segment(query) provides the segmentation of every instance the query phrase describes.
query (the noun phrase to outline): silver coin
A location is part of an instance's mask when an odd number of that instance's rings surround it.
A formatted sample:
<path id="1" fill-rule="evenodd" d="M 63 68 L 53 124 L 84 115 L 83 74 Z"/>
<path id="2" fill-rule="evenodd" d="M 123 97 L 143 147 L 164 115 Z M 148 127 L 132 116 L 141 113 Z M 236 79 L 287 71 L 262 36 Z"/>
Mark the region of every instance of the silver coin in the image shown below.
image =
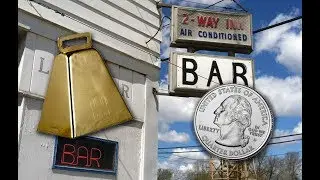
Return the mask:
<path id="1" fill-rule="evenodd" d="M 196 108 L 194 116 L 194 129 L 198 139 L 204 148 L 210 153 L 223 159 L 236 160 L 241 160 L 246 159 L 255 155 L 267 144 L 273 129 L 273 115 L 267 103 L 259 93 L 247 86 L 235 84 L 224 84 L 226 85 L 221 85 L 211 90 L 204 95 L 199 102 Z"/>

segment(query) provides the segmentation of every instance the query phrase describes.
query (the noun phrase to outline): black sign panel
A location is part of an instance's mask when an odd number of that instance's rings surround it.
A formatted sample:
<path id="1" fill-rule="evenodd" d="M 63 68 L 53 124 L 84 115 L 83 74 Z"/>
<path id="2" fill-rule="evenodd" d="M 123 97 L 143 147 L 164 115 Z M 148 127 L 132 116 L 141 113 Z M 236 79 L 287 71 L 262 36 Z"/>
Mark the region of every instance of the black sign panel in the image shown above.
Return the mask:
<path id="1" fill-rule="evenodd" d="M 116 174 L 117 169 L 118 149 L 118 144 L 117 142 L 91 137 L 79 137 L 75 139 L 64 138 L 62 137 L 57 137 L 54 156 L 53 168 L 66 168 L 76 170 L 80 170 L 100 172 Z"/>

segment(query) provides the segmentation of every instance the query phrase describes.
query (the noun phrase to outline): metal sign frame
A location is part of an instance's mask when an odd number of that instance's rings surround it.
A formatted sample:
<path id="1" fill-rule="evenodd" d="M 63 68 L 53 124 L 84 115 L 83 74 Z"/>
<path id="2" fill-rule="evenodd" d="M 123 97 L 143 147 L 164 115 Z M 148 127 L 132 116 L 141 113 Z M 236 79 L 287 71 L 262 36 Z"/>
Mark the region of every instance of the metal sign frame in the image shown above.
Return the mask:
<path id="1" fill-rule="evenodd" d="M 105 170 L 89 168 L 76 167 L 59 165 L 56 164 L 56 156 L 58 145 L 58 136 L 55 136 L 55 142 L 54 155 L 53 160 L 52 169 L 63 169 L 77 171 L 86 172 L 90 172 L 103 173 L 115 175 L 117 174 L 118 166 L 118 142 L 109 140 L 102 139 L 94 137 L 86 136 L 81 137 L 81 138 L 85 138 L 87 140 L 93 140 L 110 144 L 114 144 L 115 146 L 115 150 L 113 162 L 114 166 L 113 165 L 114 169 L 112 170 Z M 74 140 L 76 140 L 75 138 Z"/>
<path id="2" fill-rule="evenodd" d="M 220 58 L 228 60 L 238 60 L 251 61 L 252 73 L 252 88 L 254 88 L 255 84 L 255 73 L 254 62 L 252 59 L 246 58 L 242 58 L 229 56 L 225 56 L 211 55 L 194 53 L 180 52 L 172 52 L 171 50 L 170 57 L 170 63 L 168 69 L 168 75 L 169 81 L 168 86 L 170 96 L 171 95 L 177 95 L 183 97 L 202 97 L 205 93 L 209 91 L 211 89 L 205 90 L 200 89 L 198 90 L 191 89 L 177 90 L 174 89 L 177 87 L 177 81 L 176 76 L 177 72 L 177 68 L 183 68 L 177 66 L 177 55 L 198 56 L 212 58 Z M 174 76 L 174 77 L 171 76 L 175 75 Z M 227 84 L 229 83 L 224 83 Z"/>
<path id="3" fill-rule="evenodd" d="M 171 40 L 170 47 L 176 47 L 185 48 L 192 47 L 198 50 L 212 50 L 226 52 L 230 51 L 233 52 L 237 53 L 250 54 L 253 50 L 253 37 L 252 18 L 252 14 L 241 12 L 220 12 L 211 10 L 178 6 L 172 6 L 171 15 Z M 230 15 L 249 16 L 250 22 L 250 29 L 249 31 L 250 33 L 248 38 L 250 38 L 251 42 L 249 46 L 245 45 L 241 45 L 236 43 L 227 43 L 204 41 L 194 40 L 178 39 L 177 35 L 178 31 L 178 26 L 180 22 L 178 22 L 178 9 L 180 9 L 190 11 L 199 12 L 226 15 Z"/>

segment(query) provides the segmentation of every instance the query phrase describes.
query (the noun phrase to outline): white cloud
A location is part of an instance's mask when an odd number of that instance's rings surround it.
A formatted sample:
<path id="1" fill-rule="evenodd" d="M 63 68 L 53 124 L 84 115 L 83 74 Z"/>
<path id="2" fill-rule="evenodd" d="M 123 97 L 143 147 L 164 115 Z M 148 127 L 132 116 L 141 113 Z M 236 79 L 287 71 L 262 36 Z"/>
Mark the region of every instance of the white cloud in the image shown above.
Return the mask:
<path id="1" fill-rule="evenodd" d="M 166 121 L 158 121 L 158 132 L 163 133 L 169 131 L 170 127 L 170 122 Z"/>
<path id="2" fill-rule="evenodd" d="M 291 134 L 292 134 L 292 131 L 290 130 L 286 130 L 276 129 L 275 131 L 274 129 L 273 136 L 273 137 L 284 136 Z"/>
<path id="3" fill-rule="evenodd" d="M 188 134 L 183 132 L 182 133 L 178 133 L 174 130 L 169 130 L 171 131 L 164 132 L 160 132 L 158 135 L 158 140 L 168 142 L 175 142 L 184 143 L 189 141 L 190 139 L 190 138 Z"/>
<path id="4" fill-rule="evenodd" d="M 199 98 L 187 98 L 181 97 L 163 96 L 159 96 L 159 107 L 160 121 L 167 121 L 171 122 L 184 121 L 191 121 L 193 116 L 194 111 L 199 100 Z"/>
<path id="5" fill-rule="evenodd" d="M 302 81 L 301 77 L 297 76 L 288 77 L 283 79 L 271 76 L 263 76 L 256 79 L 255 84 L 255 89 L 268 101 L 274 112 L 276 116 L 301 116 L 302 110 Z M 192 121 L 195 108 L 200 98 L 191 98 L 167 96 L 159 96 L 159 119 L 160 127 L 168 127 L 168 123 L 186 121 Z M 163 80 L 160 84 L 161 89 L 167 90 L 167 80 Z"/>
<path id="6" fill-rule="evenodd" d="M 267 52 L 271 52 L 276 54 L 276 61 L 286 67 L 291 71 L 296 73 L 301 74 L 302 68 L 302 36 L 301 19 L 293 22 L 282 25 L 259 33 L 255 37 L 255 47 L 254 45 L 255 50 L 253 54 L 258 54 L 265 51 Z M 285 14 L 280 14 L 275 17 L 269 24 L 270 25 L 278 23 L 295 17 L 299 14 L 299 10 L 297 8 L 287 15 Z"/>
<path id="7" fill-rule="evenodd" d="M 184 171 L 191 170 L 194 168 L 194 164 L 198 161 L 208 161 L 210 158 L 206 152 L 186 152 L 188 151 L 199 151 L 202 149 L 196 148 L 176 148 L 178 149 L 173 149 L 173 152 L 176 154 L 171 154 L 165 161 L 159 162 L 158 163 L 158 167 L 160 168 L 177 170 Z M 177 152 L 184 152 L 186 153 L 176 153 Z M 160 151 L 159 154 L 161 153 Z"/>
<path id="8" fill-rule="evenodd" d="M 171 168 L 169 163 L 166 161 L 162 161 L 164 162 L 158 162 L 158 169 L 161 169 L 159 168 L 164 169 L 170 169 Z"/>
<path id="9" fill-rule="evenodd" d="M 165 77 L 165 79 L 161 79 L 160 81 L 159 88 L 159 92 L 168 92 L 168 74 L 166 74 Z"/>
<path id="10" fill-rule="evenodd" d="M 263 95 L 263 97 L 269 101 L 269 104 L 272 108 L 276 116 L 301 116 L 302 110 L 302 81 L 301 77 L 297 76 L 293 76 L 285 78 L 284 79 L 271 76 L 263 76 L 256 79 L 255 83 L 255 87 L 257 91 Z"/>
<path id="11" fill-rule="evenodd" d="M 161 58 L 167 58 L 169 54 L 170 50 L 170 46 L 169 48 L 170 43 L 170 19 L 166 18 L 164 18 L 162 25 L 162 26 L 166 25 L 168 26 L 163 27 L 162 31 L 162 35 L 161 50 L 160 48 L 161 52 Z M 167 25 L 168 23 L 169 25 Z"/>
<path id="12" fill-rule="evenodd" d="M 198 102 L 201 98 L 192 98 L 169 96 L 159 96 L 159 122 L 162 123 L 167 123 L 181 121 L 191 121 L 193 116 L 194 111 Z M 160 80 L 160 92 L 168 92 L 168 74 L 167 76 L 166 74 L 165 79 Z M 167 126 L 166 124 L 161 124 L 162 127 Z"/>
<path id="13" fill-rule="evenodd" d="M 302 133 L 302 122 L 299 122 L 298 124 L 293 130 L 294 133 Z"/>
<path id="14" fill-rule="evenodd" d="M 193 170 L 193 164 L 188 164 L 185 166 L 186 165 L 181 165 L 179 168 L 180 171 L 184 172 L 188 171 Z"/>
<path id="15" fill-rule="evenodd" d="M 280 63 L 287 67 L 290 70 L 297 73 L 301 73 L 302 69 L 302 31 L 298 32 L 300 33 L 289 32 L 283 35 L 281 40 L 278 45 L 279 49 L 280 49 L 277 55 L 276 60 Z"/>
<path id="16" fill-rule="evenodd" d="M 178 155 L 171 155 L 169 159 L 170 160 L 176 160 L 185 158 L 192 161 L 190 162 L 192 162 L 196 160 L 206 160 L 210 158 L 206 152 L 187 152 L 190 151 L 199 151 L 203 149 L 195 148 L 176 148 L 178 149 L 173 149 L 173 152 L 177 152 L 180 154 Z M 180 153 L 183 152 L 185 153 Z"/>
<path id="17" fill-rule="evenodd" d="M 161 49 L 161 58 L 168 58 L 170 54 L 170 51 L 176 52 L 174 51 L 181 52 L 187 52 L 187 49 L 183 48 L 170 48 L 170 26 L 171 20 L 167 18 L 164 18 L 162 25 L 162 26 L 166 26 L 162 28 L 162 36 Z"/>
<path id="18" fill-rule="evenodd" d="M 300 121 L 297 125 L 297 126 L 292 129 L 288 129 L 284 130 L 282 129 L 278 129 L 274 130 L 273 135 L 273 137 L 285 136 L 288 135 L 302 133 L 302 121 Z M 301 135 L 298 135 L 294 136 L 290 136 L 278 138 L 274 138 L 270 141 L 273 142 L 277 142 L 288 141 L 292 140 L 301 139 L 302 136 Z M 290 142 L 287 142 L 279 145 L 283 145 L 284 146 L 290 144 L 297 143 L 300 141 L 294 141 Z"/>

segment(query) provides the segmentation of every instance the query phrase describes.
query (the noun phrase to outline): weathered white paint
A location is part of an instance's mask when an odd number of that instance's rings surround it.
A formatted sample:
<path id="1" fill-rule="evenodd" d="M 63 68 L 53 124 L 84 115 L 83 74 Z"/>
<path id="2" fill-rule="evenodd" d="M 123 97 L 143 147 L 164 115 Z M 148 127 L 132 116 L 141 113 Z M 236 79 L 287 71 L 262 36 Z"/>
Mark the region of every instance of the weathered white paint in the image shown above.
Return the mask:
<path id="1" fill-rule="evenodd" d="M 139 72 L 145 74 L 149 76 L 153 79 L 159 79 L 159 73 L 160 61 L 153 55 L 134 46 L 119 40 L 111 37 L 93 29 L 91 29 L 86 26 L 71 19 L 61 16 L 53 11 L 49 11 L 41 6 L 37 7 L 37 11 L 41 13 L 46 12 L 43 16 L 47 16 L 52 19 L 53 22 L 58 22 L 58 26 L 44 20 L 37 16 L 37 12 L 28 4 L 24 1 L 18 1 L 18 4 L 28 9 L 28 12 L 20 9 L 18 11 L 18 18 L 19 22 L 24 24 L 30 27 L 30 31 L 35 34 L 42 36 L 55 41 L 61 36 L 72 34 L 79 32 L 91 32 L 93 41 L 93 47 L 97 49 L 103 56 L 103 57 L 109 61 L 125 67 Z M 155 65 L 150 67 L 149 64 Z M 60 27 L 61 26 L 67 27 L 66 28 Z M 33 5 L 37 6 L 37 4 Z M 29 13 L 30 11 L 32 15 Z"/>
<path id="2" fill-rule="evenodd" d="M 49 80 L 50 74 L 52 67 L 54 57 L 57 53 L 56 42 L 46 38 L 39 36 L 36 37 L 35 48 L 34 59 L 32 73 L 30 92 L 37 95 L 41 96 L 45 96 Z"/>
<path id="3" fill-rule="evenodd" d="M 142 172 L 143 176 L 142 179 L 147 180 L 156 179 L 157 175 L 157 165 L 158 164 L 153 161 L 158 158 L 158 133 L 154 133 L 158 131 L 158 123 L 157 121 L 153 122 L 151 121 L 158 119 L 157 113 L 158 111 L 158 101 L 157 97 L 153 92 L 153 88 L 158 88 L 158 82 L 151 81 L 150 79 L 146 79 L 146 112 L 145 110 L 146 116 L 146 122 L 149 122 L 144 124 L 144 144 L 145 142 L 144 149 L 141 151 L 144 153 L 142 167 Z"/>
<path id="4" fill-rule="evenodd" d="M 145 87 L 146 80 L 145 76 L 139 73 L 135 72 L 133 72 L 133 76 L 132 81 L 133 79 L 132 86 L 132 101 L 129 103 L 131 104 L 130 106 L 133 110 L 134 114 L 133 114 L 135 118 L 139 121 L 145 121 L 145 111 L 146 105 L 144 99 L 146 99 L 146 85 Z"/>
<path id="5" fill-rule="evenodd" d="M 19 93 L 18 96 L 18 144 L 20 144 L 20 137 L 21 127 L 23 122 L 23 118 L 25 103 L 25 99 L 22 95 L 22 94 Z"/>
<path id="6" fill-rule="evenodd" d="M 160 51 L 160 45 L 157 46 L 153 39 L 151 43 L 146 44 L 148 37 L 144 36 L 140 33 L 133 31 L 129 28 L 122 25 L 105 17 L 100 15 L 93 11 L 82 6 L 75 2 L 62 0 L 44 0 L 40 2 L 59 10 L 59 11 L 72 17 L 80 20 L 84 22 L 89 25 L 99 29 L 105 31 L 114 36 L 119 36 L 128 40 L 132 42 L 132 44 L 137 44 L 141 46 L 141 47 L 145 47 L 155 52 Z M 121 19 L 120 15 L 117 19 Z"/>
<path id="7" fill-rule="evenodd" d="M 29 2 L 22 0 L 18 0 L 18 6 L 20 9 L 39 17 L 41 17 L 51 22 L 66 28 L 74 32 L 91 32 L 94 40 L 112 48 L 114 48 L 138 59 L 154 65 L 159 66 L 159 63 L 156 58 L 160 56 L 160 41 L 152 40 L 147 44 L 147 42 L 152 35 L 150 37 L 144 36 L 140 33 L 136 32 L 94 12 L 84 8 L 75 2 L 67 1 L 40 1 L 44 4 L 49 7 L 60 11 L 66 15 L 62 16 L 56 12 L 34 2 Z M 70 5 L 74 8 L 62 9 L 71 6 L 67 6 Z M 44 37 L 49 37 L 58 33 L 56 32 L 51 35 Z M 49 32 L 43 31 L 44 34 L 50 34 Z M 159 15 L 158 23 L 158 27 L 160 26 Z M 56 36 L 52 39 L 55 39 L 60 36 Z M 77 14 L 81 12 L 82 14 Z M 143 32 L 146 33 L 150 32 Z"/>
<path id="8" fill-rule="evenodd" d="M 133 1 L 123 0 L 124 1 L 114 0 L 101 0 L 104 2 L 116 7 L 118 9 L 126 13 L 127 14 L 129 14 L 134 17 L 139 18 L 140 18 L 140 21 L 151 24 L 152 25 L 157 28 L 158 26 L 159 28 L 159 13 L 154 9 L 153 8 L 154 12 L 150 13 L 149 9 L 139 5 Z"/>
<path id="9" fill-rule="evenodd" d="M 109 17 L 107 18 L 113 19 L 124 26 L 130 28 L 135 31 L 140 32 L 144 35 L 147 36 L 152 36 L 157 33 L 158 25 L 154 26 L 144 22 L 136 16 L 132 16 L 127 13 L 122 11 L 115 7 L 109 4 L 108 5 L 108 1 L 94 0 L 89 1 L 85 0 L 79 0 L 74 2 L 81 4 L 81 2 L 83 6 L 90 8 L 92 8 L 92 11 L 94 11 L 104 17 Z M 161 34 L 158 33 L 155 37 L 156 40 L 161 41 Z"/>
<path id="10" fill-rule="evenodd" d="M 155 1 L 145 0 L 129 0 L 127 1 L 131 2 L 136 5 L 141 7 L 143 10 L 148 12 L 154 15 L 158 15 L 158 14 L 157 10 L 158 11 L 156 7 L 156 3 Z"/>
<path id="11" fill-rule="evenodd" d="M 145 100 L 145 77 L 144 75 L 134 71 L 125 68 L 112 63 L 108 62 L 108 68 L 123 98 L 127 105 L 135 120 L 144 122 L 145 102 L 141 100 Z"/>
<path id="12" fill-rule="evenodd" d="M 20 91 L 24 91 L 29 92 L 32 74 L 33 63 L 34 59 L 34 55 L 36 36 L 34 33 L 28 32 L 27 32 L 24 44 L 26 44 L 20 48 L 23 48 L 23 50 L 21 58 L 18 69 L 18 90 Z"/>
<path id="13" fill-rule="evenodd" d="M 120 0 L 84 1 L 80 0 L 62 1 L 45 0 L 39 2 L 53 9 L 63 12 L 66 16 L 62 16 L 56 12 L 34 2 L 23 0 L 18 0 L 18 22 L 29 29 L 29 35 L 32 40 L 26 40 L 24 51 L 29 50 L 27 54 L 22 56 L 25 60 L 19 64 L 19 77 L 18 84 L 27 83 L 25 90 L 21 90 L 25 104 L 25 110 L 23 111 L 20 135 L 19 164 L 19 179 L 75 179 L 79 180 L 90 179 L 145 180 L 155 180 L 157 172 L 157 101 L 152 92 L 152 88 L 158 88 L 158 83 L 160 62 L 158 58 L 160 53 L 161 30 L 155 38 L 147 44 L 145 43 L 157 30 L 160 25 L 160 15 L 154 2 L 150 0 Z M 84 172 L 51 169 L 54 151 L 54 137 L 36 132 L 41 112 L 44 94 L 49 76 L 45 73 L 38 72 L 41 65 L 41 57 L 45 56 L 43 63 L 44 72 L 50 71 L 53 64 L 45 61 L 57 54 L 56 41 L 58 37 L 80 32 L 92 32 L 93 46 L 107 62 L 108 68 L 127 105 L 134 117 L 134 121 L 103 130 L 90 136 L 117 141 L 119 145 L 118 172 L 117 176 Z M 47 42 L 42 42 L 47 49 L 37 49 L 38 39 L 45 38 Z M 30 74 L 30 79 L 25 78 L 21 74 Z M 54 48 L 50 48 L 50 44 L 54 44 Z"/>

